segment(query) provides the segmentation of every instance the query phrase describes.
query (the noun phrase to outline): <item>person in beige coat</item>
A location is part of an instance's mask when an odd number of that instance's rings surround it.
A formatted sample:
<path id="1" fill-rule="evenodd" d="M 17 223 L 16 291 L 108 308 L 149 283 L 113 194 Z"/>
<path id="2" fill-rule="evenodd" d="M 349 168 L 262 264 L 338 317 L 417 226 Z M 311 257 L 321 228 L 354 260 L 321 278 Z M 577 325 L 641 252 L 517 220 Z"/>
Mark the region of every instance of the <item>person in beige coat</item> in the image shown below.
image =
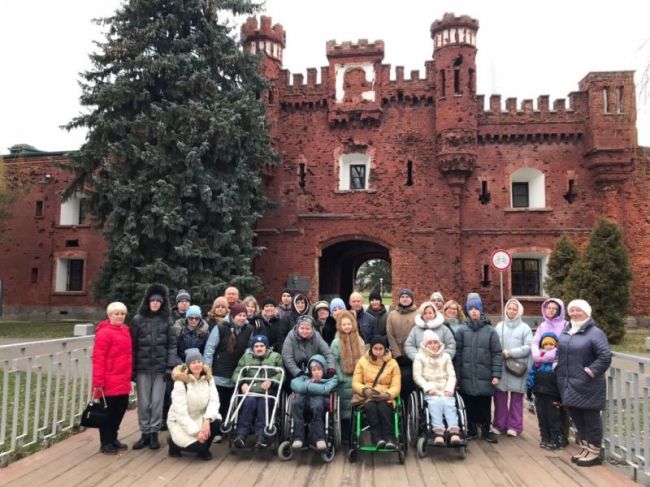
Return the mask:
<path id="1" fill-rule="evenodd" d="M 444 445 L 445 424 L 442 419 L 446 420 L 450 444 L 455 445 L 462 443 L 459 434 L 458 418 L 454 396 L 456 377 L 451 357 L 444 351 L 445 347 L 436 333 L 431 330 L 426 330 L 423 335 L 422 343 L 413 363 L 413 375 L 415 383 L 423 390 L 434 434 L 434 445 Z"/>
<path id="2" fill-rule="evenodd" d="M 399 365 L 402 378 L 401 396 L 403 401 L 406 401 L 411 392 L 415 389 L 412 376 L 412 361 L 407 355 L 405 348 L 405 344 L 408 336 L 415 325 L 415 319 L 417 312 L 414 302 L 414 294 L 408 287 L 400 290 L 398 295 L 399 300 L 397 308 L 390 312 L 387 319 L 386 332 L 391 353 Z"/>
<path id="3" fill-rule="evenodd" d="M 197 348 L 191 348 L 186 351 L 185 358 L 185 363 L 175 367 L 172 373 L 174 384 L 172 392 L 172 403 L 168 415 L 167 424 L 170 435 L 169 440 L 169 457 L 180 457 L 183 451 L 195 452 L 201 460 L 211 460 L 212 456 L 209 449 L 215 436 L 218 432 L 219 421 L 222 419 L 219 413 L 219 399 L 210 368 L 203 363 L 203 358 Z"/>

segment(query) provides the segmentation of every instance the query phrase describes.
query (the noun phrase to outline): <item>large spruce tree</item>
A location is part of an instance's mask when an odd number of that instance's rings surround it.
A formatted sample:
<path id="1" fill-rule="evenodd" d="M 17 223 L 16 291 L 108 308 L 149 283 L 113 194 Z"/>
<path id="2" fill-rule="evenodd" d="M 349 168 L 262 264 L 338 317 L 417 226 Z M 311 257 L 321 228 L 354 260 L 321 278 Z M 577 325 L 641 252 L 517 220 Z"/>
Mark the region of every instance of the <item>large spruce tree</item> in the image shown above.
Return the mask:
<path id="1" fill-rule="evenodd" d="M 66 128 L 88 127 L 88 135 L 81 149 L 71 156 L 75 178 L 65 195 L 86 191 L 90 209 L 103 229 L 108 248 L 105 262 L 94 291 L 101 300 L 119 299 L 131 305 L 136 303 L 148 282 L 163 282 L 172 289 L 189 288 L 198 304 L 208 303 L 230 283 L 247 293 L 260 286 L 250 267 L 259 250 L 254 244 L 253 226 L 267 206 L 261 175 L 262 164 L 275 162 L 265 122 L 264 108 L 258 95 L 267 85 L 259 70 L 258 59 L 244 52 L 233 34 L 232 16 L 255 13 L 259 6 L 247 0 L 129 0 L 111 17 L 98 21 L 107 27 L 106 40 L 97 44 L 98 51 L 90 55 L 93 67 L 83 74 L 81 103 L 90 110 L 71 121 Z"/>
<path id="2" fill-rule="evenodd" d="M 592 316 L 602 329 L 607 333 L 609 340 L 613 343 L 619 343 L 625 334 L 624 319 L 629 314 L 631 273 L 628 255 L 620 229 L 613 223 L 601 218 L 592 231 L 588 245 L 581 259 L 574 263 L 565 282 L 565 289 L 572 299 L 577 298 L 585 299 L 592 307 Z"/>
<path id="3" fill-rule="evenodd" d="M 571 268 L 580 257 L 578 249 L 567 236 L 562 236 L 557 242 L 549 260 L 547 269 L 548 275 L 544 285 L 546 291 L 549 296 L 560 298 L 567 304 L 567 299 L 571 299 L 565 288 L 565 282 Z"/>

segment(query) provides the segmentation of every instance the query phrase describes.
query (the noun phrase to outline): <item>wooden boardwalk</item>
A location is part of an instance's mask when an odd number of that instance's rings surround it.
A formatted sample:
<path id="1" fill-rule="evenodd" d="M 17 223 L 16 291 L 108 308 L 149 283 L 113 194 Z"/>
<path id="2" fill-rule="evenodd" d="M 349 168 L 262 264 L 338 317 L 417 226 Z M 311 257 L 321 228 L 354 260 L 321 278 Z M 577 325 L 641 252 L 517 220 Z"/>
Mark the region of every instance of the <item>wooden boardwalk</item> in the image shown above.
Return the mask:
<path id="1" fill-rule="evenodd" d="M 240 452 L 232 455 L 225 444 L 212 445 L 213 461 L 203 462 L 188 454 L 182 458 L 167 457 L 166 433 L 161 433 L 162 448 L 158 450 L 125 451 L 114 457 L 98 453 L 98 434 L 96 430 L 86 431 L 0 470 L 0 486 L 33 487 L 44 485 L 54 487 L 89 486 L 173 485 L 178 487 L 211 486 L 245 487 L 259 485 L 268 486 L 411 486 L 440 485 L 468 487 L 473 486 L 586 486 L 621 487 L 638 485 L 612 466 L 581 468 L 570 463 L 570 455 L 576 450 L 573 445 L 564 451 L 550 452 L 539 448 L 536 420 L 532 414 L 525 413 L 525 433 L 519 438 L 500 437 L 499 444 L 492 445 L 480 440 L 472 441 L 466 459 L 462 460 L 448 451 L 435 451 L 425 459 L 418 459 L 414 449 L 409 450 L 405 465 L 398 465 L 396 454 L 361 454 L 358 463 L 350 464 L 341 451 L 331 464 L 324 464 L 318 455 L 310 452 L 296 455 L 290 462 L 280 461 L 275 454 Z M 131 444 L 139 437 L 135 410 L 127 413 L 121 429 L 120 439 Z"/>

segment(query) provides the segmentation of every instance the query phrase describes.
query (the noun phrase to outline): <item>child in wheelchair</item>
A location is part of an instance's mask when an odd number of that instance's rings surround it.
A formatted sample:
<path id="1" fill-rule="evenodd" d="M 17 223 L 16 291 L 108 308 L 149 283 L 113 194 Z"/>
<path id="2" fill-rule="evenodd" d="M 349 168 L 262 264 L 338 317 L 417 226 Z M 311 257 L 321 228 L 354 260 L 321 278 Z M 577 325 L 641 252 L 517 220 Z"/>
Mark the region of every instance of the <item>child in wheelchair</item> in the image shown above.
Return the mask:
<path id="1" fill-rule="evenodd" d="M 431 330 L 426 330 L 423 335 L 423 339 L 413 364 L 414 381 L 423 390 L 432 426 L 434 437 L 433 445 L 440 446 L 445 446 L 445 432 L 447 432 L 449 439 L 449 444 L 454 446 L 462 444 L 454 395 L 456 377 L 451 358 L 444 350 L 444 345 L 437 334 Z M 445 430 L 445 421 L 447 426 Z"/>
<path id="2" fill-rule="evenodd" d="M 293 422 L 293 442 L 291 446 L 294 450 L 302 448 L 305 441 L 305 416 L 308 410 L 310 414 L 309 431 L 312 441 L 318 451 L 325 451 L 327 447 L 324 423 L 325 410 L 328 406 L 329 395 L 339 383 L 336 374 L 326 379 L 327 364 L 326 360 L 322 355 L 316 354 L 309 359 L 307 374 L 300 375 L 291 381 L 291 388 L 293 392 L 291 410 Z"/>

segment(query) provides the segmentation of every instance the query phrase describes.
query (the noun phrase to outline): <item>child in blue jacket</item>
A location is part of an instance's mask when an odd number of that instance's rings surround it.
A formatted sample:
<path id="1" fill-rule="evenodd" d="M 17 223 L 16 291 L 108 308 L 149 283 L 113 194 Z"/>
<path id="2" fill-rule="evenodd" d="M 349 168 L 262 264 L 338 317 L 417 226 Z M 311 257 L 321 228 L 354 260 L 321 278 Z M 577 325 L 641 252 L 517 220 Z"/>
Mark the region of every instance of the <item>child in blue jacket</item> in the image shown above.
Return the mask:
<path id="1" fill-rule="evenodd" d="M 335 374 L 330 378 L 324 378 L 327 367 L 326 359 L 321 354 L 316 354 L 308 360 L 308 375 L 301 375 L 291 380 L 292 398 L 292 415 L 294 427 L 292 448 L 301 449 L 305 440 L 305 407 L 310 410 L 312 419 L 309 425 L 310 435 L 318 451 L 324 451 L 327 446 L 325 439 L 324 422 L 324 413 L 327 406 L 329 395 L 337 385 L 338 379 Z"/>

